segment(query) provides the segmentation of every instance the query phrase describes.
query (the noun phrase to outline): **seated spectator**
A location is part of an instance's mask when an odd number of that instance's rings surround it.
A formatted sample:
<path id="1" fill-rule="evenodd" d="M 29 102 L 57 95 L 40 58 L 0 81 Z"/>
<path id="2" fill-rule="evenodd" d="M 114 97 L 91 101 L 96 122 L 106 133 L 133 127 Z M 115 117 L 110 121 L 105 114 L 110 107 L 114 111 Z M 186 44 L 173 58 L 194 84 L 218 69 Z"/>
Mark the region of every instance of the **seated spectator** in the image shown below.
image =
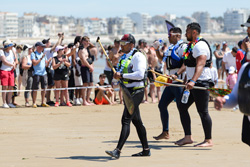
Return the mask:
<path id="1" fill-rule="evenodd" d="M 94 103 L 98 105 L 109 104 L 115 104 L 114 101 L 114 92 L 113 88 L 109 87 L 98 87 L 96 88 L 95 89 L 95 96 Z M 104 74 L 100 74 L 99 77 L 99 82 L 95 85 L 98 86 L 102 86 L 107 85 L 109 84 L 105 83 L 106 75 Z"/>
<path id="2" fill-rule="evenodd" d="M 62 46 L 57 46 L 55 50 L 57 52 L 57 56 L 52 59 L 52 66 L 55 72 L 54 75 L 54 79 L 56 88 L 68 88 L 69 72 L 69 68 L 71 65 L 68 59 L 68 58 L 64 53 L 64 47 Z M 66 105 L 71 107 L 72 105 L 69 101 L 68 91 L 66 90 L 62 90 L 61 93 L 63 93 L 60 100 L 61 100 L 61 105 L 63 105 L 64 99 L 65 97 L 66 101 Z M 60 90 L 56 90 L 55 92 L 56 100 L 55 107 L 58 107 L 59 105 L 59 94 Z"/>

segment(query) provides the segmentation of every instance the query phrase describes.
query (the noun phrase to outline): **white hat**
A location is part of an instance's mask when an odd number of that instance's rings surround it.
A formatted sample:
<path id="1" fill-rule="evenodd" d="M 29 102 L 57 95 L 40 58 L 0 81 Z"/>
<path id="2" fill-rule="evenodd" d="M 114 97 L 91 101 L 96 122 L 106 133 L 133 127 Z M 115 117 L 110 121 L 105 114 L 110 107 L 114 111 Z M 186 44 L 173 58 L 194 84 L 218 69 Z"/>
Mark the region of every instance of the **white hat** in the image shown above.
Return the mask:
<path id="1" fill-rule="evenodd" d="M 235 68 L 232 66 L 230 66 L 229 70 L 229 74 L 231 74 L 235 73 Z"/>
<path id="2" fill-rule="evenodd" d="M 34 46 L 27 44 L 26 43 L 27 48 L 32 48 Z"/>
<path id="3" fill-rule="evenodd" d="M 250 27 L 250 14 L 249 17 L 246 23 L 242 24 L 241 23 L 241 27 L 247 26 L 245 27 Z"/>
<path id="4" fill-rule="evenodd" d="M 64 47 L 60 45 L 59 45 L 55 48 L 55 52 L 60 51 L 58 50 L 64 49 Z"/>
<path id="5" fill-rule="evenodd" d="M 14 45 L 8 38 L 7 41 L 6 39 L 3 43 L 5 49 L 6 48 L 10 47 Z"/>

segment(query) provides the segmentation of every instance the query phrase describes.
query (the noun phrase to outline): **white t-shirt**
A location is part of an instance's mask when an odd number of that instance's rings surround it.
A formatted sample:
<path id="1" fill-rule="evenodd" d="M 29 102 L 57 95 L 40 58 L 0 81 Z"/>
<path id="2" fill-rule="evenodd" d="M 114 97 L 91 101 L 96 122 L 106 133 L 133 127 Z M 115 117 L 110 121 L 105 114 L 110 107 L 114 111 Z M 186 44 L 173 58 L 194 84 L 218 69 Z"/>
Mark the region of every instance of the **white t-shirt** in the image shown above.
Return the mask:
<path id="1" fill-rule="evenodd" d="M 210 70 L 211 73 L 212 79 L 213 82 L 217 82 L 218 80 L 218 73 L 216 68 L 214 67 L 210 68 L 211 72 Z"/>
<path id="2" fill-rule="evenodd" d="M 206 56 L 206 60 L 209 60 L 210 58 L 210 51 L 208 46 L 206 42 L 202 41 L 199 42 L 194 46 L 193 51 L 193 56 L 194 58 L 198 58 L 199 56 L 204 55 Z M 206 81 L 212 78 L 211 74 L 210 69 L 209 67 L 204 67 L 202 72 L 198 79 L 198 80 L 205 81 Z M 193 76 L 195 72 L 195 67 L 186 67 L 187 78 L 188 80 L 192 79 Z"/>
<path id="3" fill-rule="evenodd" d="M 54 56 L 54 52 L 52 51 L 51 53 L 51 48 L 44 48 L 44 49 L 43 53 L 47 55 L 46 56 L 47 60 L 48 60 L 52 57 Z M 52 68 L 52 61 L 51 59 L 49 66 L 50 67 Z"/>
<path id="4" fill-rule="evenodd" d="M 15 56 L 14 55 L 13 51 L 11 50 L 10 49 L 9 53 L 5 52 L 2 50 L 0 50 L 0 56 L 5 56 L 6 61 L 12 64 L 14 63 Z M 4 65 L 6 64 L 2 63 L 1 70 L 6 71 L 10 71 L 14 68 L 12 66 Z"/>
<path id="5" fill-rule="evenodd" d="M 229 51 L 225 53 L 223 59 L 224 64 L 225 62 L 225 68 L 228 69 L 229 69 L 230 65 L 231 66 L 235 67 L 236 70 L 236 58 L 234 57 L 233 56 L 231 52 L 232 51 Z"/>
<path id="6" fill-rule="evenodd" d="M 147 61 L 145 55 L 144 55 L 140 52 L 136 52 L 133 56 L 131 60 L 130 65 L 134 66 L 132 68 L 133 73 L 126 73 L 123 75 L 123 79 L 124 78 L 135 80 L 141 80 L 145 77 L 144 76 L 147 66 Z M 135 82 L 127 84 L 126 83 L 126 87 L 139 87 L 144 86 L 144 82 L 142 81 L 140 82 Z"/>

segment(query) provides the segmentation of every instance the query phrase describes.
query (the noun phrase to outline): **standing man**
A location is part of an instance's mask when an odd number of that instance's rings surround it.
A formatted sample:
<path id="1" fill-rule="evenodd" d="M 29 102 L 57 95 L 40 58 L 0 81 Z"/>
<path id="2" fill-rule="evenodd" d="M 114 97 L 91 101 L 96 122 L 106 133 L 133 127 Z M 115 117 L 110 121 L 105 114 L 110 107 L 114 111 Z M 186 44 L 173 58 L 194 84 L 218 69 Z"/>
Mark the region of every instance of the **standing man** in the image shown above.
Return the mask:
<path id="1" fill-rule="evenodd" d="M 154 44 L 154 46 L 156 50 L 156 54 L 159 60 L 163 60 L 164 59 L 169 75 L 175 74 L 179 79 L 183 79 L 184 78 L 184 74 L 182 74 L 178 75 L 177 72 L 182 65 L 183 65 L 182 56 L 183 52 L 186 47 L 186 45 L 181 38 L 182 32 L 180 28 L 178 27 L 174 27 L 169 30 L 169 34 L 168 38 L 171 45 L 169 46 L 167 50 L 164 54 L 159 51 L 159 44 L 157 40 Z M 179 87 L 171 87 L 167 86 L 164 90 L 158 106 L 160 113 L 162 124 L 163 130 L 161 134 L 155 137 L 153 137 L 157 140 L 165 139 L 169 139 L 169 113 L 167 108 L 170 103 L 176 98 L 176 102 L 177 106 L 179 105 L 182 93 L 183 88 Z M 176 84 L 180 84 L 181 83 L 175 81 L 172 83 Z"/>
<path id="2" fill-rule="evenodd" d="M 211 133 L 212 131 L 212 121 L 208 111 L 209 91 L 205 90 L 201 90 L 193 89 L 194 86 L 209 87 L 213 86 L 211 82 L 212 76 L 211 77 L 210 67 L 212 59 L 212 54 L 211 49 L 207 41 L 200 36 L 201 29 L 199 23 L 191 23 L 187 26 L 186 33 L 187 41 L 189 41 L 188 45 L 184 52 L 183 57 L 186 68 L 187 80 L 185 89 L 190 90 L 190 95 L 186 104 L 179 102 L 178 108 L 180 113 L 181 121 L 185 133 L 185 137 L 179 140 L 174 144 L 181 146 L 188 144 L 192 144 L 193 142 L 191 134 L 191 120 L 188 111 L 189 107 L 195 102 L 197 109 L 201 119 L 203 128 L 205 135 L 205 140 L 194 147 L 209 147 L 213 146 Z M 176 74 L 178 75 L 182 73 L 183 69 L 181 68 Z M 173 79 L 177 77 L 176 75 L 172 75 Z"/>
<path id="3" fill-rule="evenodd" d="M 51 45 L 50 38 L 46 39 L 43 39 L 42 42 L 45 46 L 44 51 L 43 51 L 46 56 L 47 61 L 48 59 L 49 64 L 47 68 L 46 69 L 47 74 L 48 88 L 49 89 L 53 88 L 55 83 L 54 82 L 54 69 L 52 67 L 52 61 L 53 55 L 55 51 L 55 49 L 59 44 L 60 46 L 64 38 L 64 34 L 62 33 L 58 33 L 58 40 L 56 44 L 54 44 L 51 48 Z M 54 105 L 55 103 L 51 100 L 50 95 L 51 95 L 51 91 L 47 91 L 46 94 L 46 103 L 49 105 Z"/>
<path id="4" fill-rule="evenodd" d="M 245 52 L 245 54 L 242 64 L 246 62 L 250 62 L 250 15 L 246 23 L 245 23 L 240 26 L 245 27 L 243 26 L 247 27 L 247 37 L 243 39 L 242 45 L 243 49 Z"/>
<path id="5" fill-rule="evenodd" d="M 120 152 L 128 137 L 130 132 L 130 125 L 131 121 L 135 126 L 143 148 L 143 152 L 131 155 L 134 156 L 149 156 L 151 155 L 146 135 L 146 130 L 142 122 L 140 114 L 139 106 L 143 99 L 146 75 L 146 57 L 140 52 L 135 48 L 135 39 L 133 35 L 129 34 L 125 34 L 121 39 L 121 49 L 124 54 L 121 58 L 118 67 L 118 72 L 114 73 L 114 78 L 121 79 L 131 94 L 132 98 L 134 102 L 134 111 L 132 115 L 130 115 L 125 104 L 122 119 L 122 128 L 119 140 L 116 148 L 112 151 L 106 151 L 107 154 L 117 159 L 120 157 Z"/>
<path id="6" fill-rule="evenodd" d="M 44 53 L 43 52 L 45 46 L 42 42 L 38 42 L 35 44 L 36 50 L 36 51 L 31 54 L 31 59 L 33 66 L 34 70 L 33 75 L 33 81 L 32 90 L 38 90 L 39 88 L 39 83 L 41 83 L 41 88 L 44 90 L 42 91 L 41 92 L 42 103 L 41 106 L 44 107 L 49 107 L 49 105 L 45 103 L 45 90 L 47 86 L 47 76 L 46 67 L 48 64 L 47 59 Z M 32 93 L 33 103 L 33 107 L 36 108 L 37 106 L 36 101 L 37 95 L 37 91 L 33 91 Z"/>
<path id="7" fill-rule="evenodd" d="M 93 61 L 94 61 L 90 56 L 90 54 L 88 50 L 87 49 L 90 43 L 90 41 L 89 37 L 85 36 L 83 36 L 81 41 L 81 45 L 78 52 L 79 53 L 79 57 L 81 61 L 82 66 L 81 67 L 81 74 L 83 83 L 83 87 L 93 86 L 93 70 L 94 72 Z M 90 102 L 89 97 L 90 99 L 90 94 L 92 89 L 90 88 L 88 88 L 86 92 L 86 89 L 83 89 L 83 105 L 92 105 L 94 104 Z"/>

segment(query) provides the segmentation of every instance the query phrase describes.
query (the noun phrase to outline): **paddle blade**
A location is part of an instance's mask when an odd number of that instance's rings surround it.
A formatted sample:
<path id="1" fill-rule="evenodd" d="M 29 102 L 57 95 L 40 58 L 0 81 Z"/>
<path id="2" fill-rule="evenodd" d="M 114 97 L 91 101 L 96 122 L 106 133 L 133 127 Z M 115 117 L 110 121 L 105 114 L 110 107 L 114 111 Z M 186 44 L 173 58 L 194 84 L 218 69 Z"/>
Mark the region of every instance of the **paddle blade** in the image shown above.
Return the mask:
<path id="1" fill-rule="evenodd" d="M 231 92 L 231 90 L 229 89 L 225 89 L 215 88 L 211 88 L 207 90 L 211 91 L 209 93 L 211 94 L 209 95 L 215 98 L 219 96 L 222 97 L 224 97 L 226 95 L 230 94 Z"/>
<path id="2" fill-rule="evenodd" d="M 156 79 L 156 81 L 167 83 L 172 83 L 172 80 L 168 78 L 162 76 L 158 76 Z M 160 83 L 154 82 L 154 84 L 156 87 L 167 86 L 165 85 Z"/>
<path id="3" fill-rule="evenodd" d="M 133 99 L 130 93 L 126 87 L 122 82 L 120 82 L 120 86 L 122 90 L 123 94 L 123 98 L 125 105 L 128 110 L 128 111 L 131 116 L 134 112 L 135 107 L 134 104 Z"/>

